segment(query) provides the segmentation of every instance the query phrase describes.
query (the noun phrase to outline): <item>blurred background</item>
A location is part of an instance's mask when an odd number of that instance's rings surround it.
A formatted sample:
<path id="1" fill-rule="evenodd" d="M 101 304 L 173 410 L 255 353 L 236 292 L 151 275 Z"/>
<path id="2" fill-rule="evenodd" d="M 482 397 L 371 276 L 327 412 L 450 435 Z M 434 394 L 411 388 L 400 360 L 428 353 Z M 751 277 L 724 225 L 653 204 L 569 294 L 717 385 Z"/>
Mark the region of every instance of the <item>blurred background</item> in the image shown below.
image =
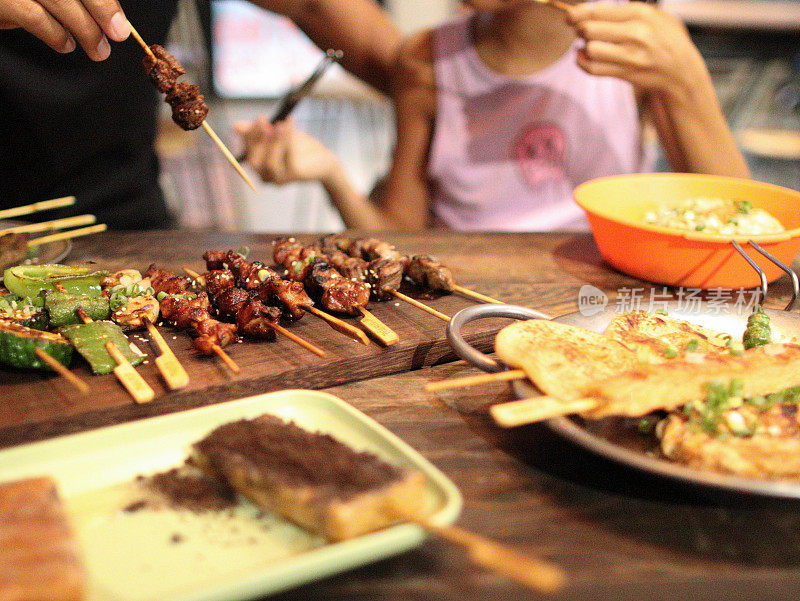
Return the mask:
<path id="1" fill-rule="evenodd" d="M 800 190 L 800 0 L 662 0 L 659 5 L 685 21 L 711 72 L 724 111 L 756 179 Z M 213 0 L 198 7 L 194 0 L 181 0 L 180 12 L 170 35 L 169 49 L 187 69 L 186 81 L 197 82 L 212 107 L 208 121 L 236 154 L 240 146 L 230 127 L 234 122 L 272 114 L 280 97 L 310 74 L 323 55 L 289 20 L 256 8 L 242 0 Z M 273 232 L 338 231 L 344 226 L 317 183 L 301 183 L 279 187 L 260 183 L 254 175 L 257 193 L 247 187 L 202 130 L 186 133 L 172 123 L 168 105 L 164 104 L 158 146 L 163 169 L 161 182 L 181 227 Z M 298 125 L 338 153 L 361 191 L 366 194 L 389 168 L 394 136 L 393 114 L 389 101 L 336 66 L 328 71 L 311 96 L 301 101 L 293 114 Z M 460 11 L 457 0 L 386 0 L 383 4 L 402 31 L 407 34 L 439 23 Z M 662 159 L 658 169 L 667 169 Z"/>

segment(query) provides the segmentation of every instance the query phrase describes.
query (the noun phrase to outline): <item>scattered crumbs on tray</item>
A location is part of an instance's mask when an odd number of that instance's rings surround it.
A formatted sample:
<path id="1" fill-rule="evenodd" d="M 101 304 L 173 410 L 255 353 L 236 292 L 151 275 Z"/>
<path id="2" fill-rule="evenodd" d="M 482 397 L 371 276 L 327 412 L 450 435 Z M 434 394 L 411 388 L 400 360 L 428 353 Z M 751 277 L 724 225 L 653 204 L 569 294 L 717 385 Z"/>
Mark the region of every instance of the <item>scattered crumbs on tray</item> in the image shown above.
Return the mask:
<path id="1" fill-rule="evenodd" d="M 237 574 L 245 574 L 326 544 L 322 538 L 311 534 L 273 514 L 218 493 L 214 486 L 207 483 L 201 485 L 202 492 L 188 492 L 192 482 L 198 482 L 200 470 L 184 465 L 155 474 L 140 475 L 127 482 L 74 495 L 68 499 L 68 509 L 76 534 L 84 551 L 84 563 L 93 580 L 86 601 L 108 601 L 109 597 L 135 601 L 149 601 L 179 596 L 182 591 L 195 590 L 205 582 L 209 587 L 221 579 Z"/>

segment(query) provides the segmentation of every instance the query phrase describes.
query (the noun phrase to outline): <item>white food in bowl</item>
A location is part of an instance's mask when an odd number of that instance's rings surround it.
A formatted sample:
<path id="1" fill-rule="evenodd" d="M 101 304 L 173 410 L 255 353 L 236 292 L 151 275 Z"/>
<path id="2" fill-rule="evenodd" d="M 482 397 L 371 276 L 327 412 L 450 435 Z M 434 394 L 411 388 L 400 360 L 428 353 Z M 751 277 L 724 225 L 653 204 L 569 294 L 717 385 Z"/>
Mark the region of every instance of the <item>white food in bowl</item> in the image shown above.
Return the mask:
<path id="1" fill-rule="evenodd" d="M 694 197 L 665 203 L 655 210 L 646 212 L 643 220 L 646 224 L 681 230 L 690 230 L 712 234 L 727 235 L 758 235 L 779 233 L 786 230 L 779 221 L 763 209 L 754 208 L 749 201 L 711 197 Z"/>

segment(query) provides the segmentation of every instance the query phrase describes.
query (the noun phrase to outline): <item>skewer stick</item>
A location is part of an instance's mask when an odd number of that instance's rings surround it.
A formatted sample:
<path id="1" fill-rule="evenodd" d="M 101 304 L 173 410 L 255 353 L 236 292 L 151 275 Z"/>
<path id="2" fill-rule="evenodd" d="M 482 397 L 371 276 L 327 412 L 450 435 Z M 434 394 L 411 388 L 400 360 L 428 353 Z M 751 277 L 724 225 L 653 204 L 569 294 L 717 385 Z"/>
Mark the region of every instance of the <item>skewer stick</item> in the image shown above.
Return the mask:
<path id="1" fill-rule="evenodd" d="M 370 344 L 366 334 L 361 330 L 350 324 L 311 305 L 302 305 L 303 309 L 318 317 L 328 322 L 331 327 L 345 334 L 366 345 Z"/>
<path id="2" fill-rule="evenodd" d="M 563 571 L 550 563 L 526 555 L 502 544 L 479 535 L 454 526 L 442 526 L 434 524 L 428 520 L 410 516 L 402 516 L 408 521 L 413 522 L 432 533 L 464 547 L 475 564 L 503 575 L 521 584 L 545 593 L 555 593 L 563 587 L 565 579 Z"/>
<path id="3" fill-rule="evenodd" d="M 155 56 L 150 48 L 140 35 L 129 20 L 128 24 L 130 28 L 131 33 L 134 38 L 140 45 L 147 54 L 154 60 L 156 60 Z"/>
<path id="4" fill-rule="evenodd" d="M 112 342 L 106 342 L 105 346 L 109 353 L 117 363 L 117 367 L 113 370 L 115 374 L 137 403 L 144 403 L 152 401 L 155 395 L 154 391 L 144 380 Z"/>
<path id="5" fill-rule="evenodd" d="M 231 371 L 238 374 L 241 370 L 240 368 L 224 350 L 224 349 L 217 344 L 213 344 L 211 348 L 223 361 L 228 367 Z"/>
<path id="6" fill-rule="evenodd" d="M 479 301 L 487 303 L 499 304 L 503 304 L 502 302 L 493 298 L 463 287 L 458 285 L 454 285 L 454 290 L 464 295 L 472 298 Z"/>
<path id="7" fill-rule="evenodd" d="M 529 424 L 567 415 L 595 409 L 599 403 L 598 399 L 588 398 L 583 398 L 568 400 L 545 396 L 541 396 L 498 404 L 490 407 L 489 411 L 496 424 L 505 427 L 512 427 Z"/>
<path id="8" fill-rule="evenodd" d="M 81 393 L 85 394 L 89 392 L 89 386 L 74 374 L 61 363 L 48 354 L 41 348 L 35 348 L 34 350 L 35 354 L 61 376 L 65 378 L 68 382 L 78 388 Z"/>
<path id="9" fill-rule="evenodd" d="M 489 383 L 520 379 L 525 379 L 527 376 L 523 370 L 516 369 L 506 371 L 468 376 L 428 383 L 424 386 L 424 390 L 430 392 L 447 389 L 461 387 L 465 387 Z"/>
<path id="10" fill-rule="evenodd" d="M 436 317 L 445 321 L 450 321 L 450 317 L 402 293 L 398 291 L 387 288 L 385 289 L 399 299 L 409 303 L 420 309 L 425 311 Z"/>
<path id="11" fill-rule="evenodd" d="M 105 347 L 117 364 L 113 371 L 117 378 L 128 391 L 137 403 L 145 403 L 153 400 L 155 394 L 153 390 L 144 380 L 114 344 L 110 342 L 106 342 Z M 76 310 L 76 312 L 84 324 L 92 323 L 92 319 L 88 315 L 83 308 L 79 306 Z M 56 284 L 58 290 L 64 292 L 65 290 L 63 286 Z"/>
<path id="12" fill-rule="evenodd" d="M 69 239 L 101 232 L 107 230 L 107 225 L 102 223 L 86 227 L 64 231 L 28 240 L 27 244 L 29 247 L 61 240 Z"/>
<path id="13" fill-rule="evenodd" d="M 0 211 L 0 219 L 5 219 L 33 213 L 41 211 L 69 206 L 75 203 L 76 199 L 73 195 L 60 198 L 37 202 L 31 204 Z"/>
<path id="14" fill-rule="evenodd" d="M 381 321 L 369 311 L 363 307 L 359 307 L 362 318 L 358 323 L 363 327 L 371 334 L 382 344 L 386 346 L 391 346 L 399 341 L 399 335 Z"/>
<path id="15" fill-rule="evenodd" d="M 226 158 L 242 178 L 254 192 L 256 188 L 251 180 L 235 157 L 214 131 L 207 121 L 206 119 L 202 123 L 202 127 L 220 149 Z"/>
<path id="16" fill-rule="evenodd" d="M 28 233 L 44 231 L 53 231 L 66 228 L 91 224 L 96 223 L 96 216 L 89 214 L 54 220 L 11 227 L 0 230 L 0 235 L 15 233 Z"/>
<path id="17" fill-rule="evenodd" d="M 147 328 L 151 338 L 159 348 L 161 354 L 155 359 L 155 363 L 168 386 L 173 390 L 182 388 L 188 385 L 189 378 L 187 373 L 180 363 L 175 355 L 153 323 L 146 319 L 144 322 Z"/>
<path id="18" fill-rule="evenodd" d="M 278 333 L 282 335 L 310 351 L 311 352 L 321 357 L 325 356 L 325 351 L 308 342 L 302 338 L 296 335 L 278 324 L 270 323 L 269 325 Z"/>

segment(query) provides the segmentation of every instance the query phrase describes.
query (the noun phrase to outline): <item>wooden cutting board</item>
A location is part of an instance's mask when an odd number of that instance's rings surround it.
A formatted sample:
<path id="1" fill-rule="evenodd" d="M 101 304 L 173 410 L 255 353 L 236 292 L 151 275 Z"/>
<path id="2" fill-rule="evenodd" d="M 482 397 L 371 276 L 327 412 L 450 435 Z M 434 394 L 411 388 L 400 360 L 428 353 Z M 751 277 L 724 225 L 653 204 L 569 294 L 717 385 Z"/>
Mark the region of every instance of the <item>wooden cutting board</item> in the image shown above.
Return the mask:
<path id="1" fill-rule="evenodd" d="M 228 346 L 226 351 L 242 370 L 239 374 L 232 373 L 217 356 L 200 356 L 193 347 L 188 332 L 166 325 L 158 326 L 160 331 L 189 375 L 190 383 L 184 390 L 170 391 L 165 385 L 153 361 L 156 353 L 145 332 L 132 333 L 128 338 L 150 357 L 136 369 L 155 390 L 155 400 L 145 405 L 133 406 L 133 400 L 113 375 L 93 376 L 81 358 L 73 359 L 71 371 L 90 386 L 91 391 L 85 395 L 51 372 L 36 372 L 0 367 L 0 446 L 12 445 L 17 438 L 2 428 L 20 421 L 23 414 L 26 422 L 44 422 L 85 415 L 103 426 L 103 413 L 117 408 L 134 418 L 186 409 L 270 391 L 292 388 L 320 389 L 353 381 L 406 371 L 457 359 L 446 340 L 446 322 L 405 302 L 394 299 L 381 303 L 370 303 L 369 310 L 399 334 L 399 342 L 389 347 L 383 347 L 374 342 L 366 346 L 334 330 L 320 319 L 308 314 L 288 328 L 327 352 L 322 359 L 279 335 L 274 342 L 248 340 Z M 449 316 L 475 302 L 458 295 L 434 295 L 409 286 L 402 291 Z M 465 330 L 465 338 L 480 350 L 491 352 L 495 335 L 509 320 L 489 319 L 470 323 Z M 119 421 L 120 415 L 110 412 L 108 423 Z M 387 395 L 402 395 L 404 391 L 386 391 Z M 354 317 L 344 319 L 355 324 Z"/>

